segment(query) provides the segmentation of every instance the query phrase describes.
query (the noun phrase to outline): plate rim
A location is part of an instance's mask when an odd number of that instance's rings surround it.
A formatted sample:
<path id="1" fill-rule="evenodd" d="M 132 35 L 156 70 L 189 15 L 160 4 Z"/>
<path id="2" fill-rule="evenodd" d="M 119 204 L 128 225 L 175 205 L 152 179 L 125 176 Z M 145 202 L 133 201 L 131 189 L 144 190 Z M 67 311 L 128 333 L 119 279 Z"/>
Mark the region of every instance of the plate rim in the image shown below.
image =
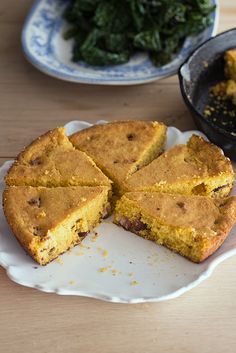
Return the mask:
<path id="1" fill-rule="evenodd" d="M 11 268 L 15 266 L 9 263 L 7 264 L 4 260 L 4 256 L 5 252 L 0 248 L 0 264 L 6 271 L 8 277 L 14 282 L 29 288 L 34 288 L 47 293 L 54 293 L 59 295 L 76 296 L 98 299 L 109 302 L 118 303 L 129 304 L 133 304 L 153 302 L 159 302 L 168 300 L 176 298 L 194 288 L 211 276 L 216 267 L 222 262 L 236 254 L 236 244 L 235 247 L 228 250 L 220 254 L 207 263 L 206 267 L 200 275 L 200 276 L 191 282 L 184 286 L 167 294 L 157 297 L 149 297 L 125 298 L 121 296 L 107 295 L 95 292 L 91 293 L 86 293 L 86 291 L 76 289 L 76 292 L 68 289 L 63 289 L 59 287 L 52 289 L 48 289 L 43 286 L 38 285 L 34 285 L 33 283 L 23 281 L 13 276 L 10 272 Z M 88 127 L 94 124 L 81 120 L 73 120 L 64 125 L 66 129 L 70 128 L 70 125 L 77 123 L 82 123 Z M 197 133 L 203 135 L 200 131 L 196 130 L 189 130 L 183 132 L 175 127 L 170 126 L 179 134 L 190 134 Z M 14 160 L 6 160 L 0 167 L 0 171 L 10 164 Z M 97 124 L 106 123 L 106 120 L 100 120 L 94 123 Z"/>
<path id="2" fill-rule="evenodd" d="M 169 70 L 167 74 L 158 74 L 148 78 L 134 79 L 127 80 L 127 78 L 120 80 L 116 80 L 112 79 L 108 80 L 103 80 L 100 78 L 91 78 L 77 77 L 65 73 L 61 73 L 60 69 L 51 68 L 46 64 L 44 64 L 37 58 L 32 54 L 30 49 L 27 44 L 27 40 L 26 40 L 28 29 L 31 19 L 41 2 L 46 0 L 35 0 L 28 13 L 25 20 L 21 34 L 21 43 L 24 55 L 27 61 L 33 65 L 37 69 L 45 74 L 50 76 L 64 81 L 83 84 L 100 85 L 122 86 L 139 85 L 148 83 L 169 77 L 178 73 L 178 68 L 174 68 Z M 214 12 L 213 21 L 212 25 L 208 27 L 209 33 L 207 36 L 208 39 L 216 35 L 219 21 L 219 10 L 220 12 L 219 0 L 211 0 L 216 7 Z M 192 48 L 192 52 L 196 48 L 199 44 Z M 186 60 L 185 56 L 182 61 Z"/>

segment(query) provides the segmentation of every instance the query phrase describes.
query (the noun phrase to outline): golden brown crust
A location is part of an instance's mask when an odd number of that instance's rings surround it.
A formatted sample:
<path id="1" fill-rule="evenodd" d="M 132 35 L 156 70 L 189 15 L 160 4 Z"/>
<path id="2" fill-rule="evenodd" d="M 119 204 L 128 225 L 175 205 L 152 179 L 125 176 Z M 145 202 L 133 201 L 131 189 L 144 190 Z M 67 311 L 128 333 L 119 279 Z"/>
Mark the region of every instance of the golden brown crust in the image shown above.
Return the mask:
<path id="1" fill-rule="evenodd" d="M 221 173 L 225 174 L 234 175 L 233 167 L 229 159 L 223 155 L 223 151 L 219 147 L 212 143 L 203 139 L 203 138 L 196 135 L 192 135 L 187 144 L 188 150 L 188 156 L 189 160 L 194 162 L 198 164 L 207 168 L 208 176 L 210 177 L 218 175 Z"/>
<path id="2" fill-rule="evenodd" d="M 173 192 L 188 194 L 197 193 L 210 196 L 214 189 L 221 187 L 225 187 L 222 193 L 226 197 L 231 190 L 234 179 L 234 173 L 230 160 L 224 156 L 222 152 L 218 147 L 198 136 L 193 135 L 186 145 L 176 145 L 164 153 L 159 157 L 127 179 L 126 184 L 127 191 L 148 191 Z M 206 185 L 208 189 L 205 189 L 203 183 L 212 185 Z M 198 189 L 193 188 L 199 185 Z M 224 186 L 227 184 L 228 188 Z M 201 190 L 200 185 L 203 186 Z"/>
<path id="3" fill-rule="evenodd" d="M 26 163 L 33 159 L 38 157 L 39 151 L 43 150 L 45 153 L 49 153 L 52 150 L 59 147 L 63 148 L 63 150 L 67 149 L 68 150 L 73 150 L 74 148 L 73 146 L 67 137 L 65 133 L 65 128 L 63 127 L 59 127 L 52 130 L 50 130 L 45 133 L 37 138 L 33 141 L 27 146 L 25 148 L 23 151 L 21 151 L 17 157 L 18 162 Z"/>
<path id="4" fill-rule="evenodd" d="M 125 179 L 139 168 L 148 163 L 159 155 L 162 151 L 164 146 L 166 135 L 166 126 L 162 123 L 146 121 L 119 121 L 101 125 L 95 125 L 87 129 L 77 132 L 70 137 L 70 140 L 75 147 L 87 153 L 103 171 L 106 175 L 118 184 L 118 188 Z"/>
<path id="5" fill-rule="evenodd" d="M 48 132 L 34 141 L 21 153 L 19 155 L 16 161 L 9 170 L 7 175 L 5 178 L 7 185 L 20 185 L 43 186 L 51 187 L 76 185 L 95 186 L 101 185 L 108 186 L 111 184 L 110 180 L 100 171 L 90 157 L 84 153 L 75 149 L 65 134 L 65 128 L 59 128 Z"/>
<path id="6" fill-rule="evenodd" d="M 229 234 L 236 220 L 236 197 L 234 196 L 226 199 L 220 199 L 215 201 L 215 204 L 219 207 L 220 211 L 220 215 L 216 221 L 217 235 L 212 240 L 212 246 L 207 250 L 203 252 L 199 258 L 199 262 L 201 262 L 207 258 L 215 252 L 222 244 L 225 240 Z"/>

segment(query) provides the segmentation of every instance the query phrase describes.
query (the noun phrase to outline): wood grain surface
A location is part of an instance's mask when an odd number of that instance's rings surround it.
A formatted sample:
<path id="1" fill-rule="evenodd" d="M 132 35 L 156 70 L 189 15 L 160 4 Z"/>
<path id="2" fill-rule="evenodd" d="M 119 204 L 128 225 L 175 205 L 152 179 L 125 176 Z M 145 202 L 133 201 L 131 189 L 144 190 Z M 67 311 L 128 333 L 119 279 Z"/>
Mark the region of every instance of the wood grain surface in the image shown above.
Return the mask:
<path id="1" fill-rule="evenodd" d="M 212 277 L 193 290 L 174 300 L 154 304 L 126 305 L 106 303 L 101 301 L 77 297 L 65 297 L 52 294 L 47 294 L 15 284 L 8 278 L 4 269 L 0 268 L 0 352 L 7 353 L 29 352 L 34 353 L 68 352 L 123 353 L 164 352 L 189 353 L 195 352 L 210 353 L 235 352 L 236 340 L 236 257 L 232 257 L 218 267 Z M 182 100 L 176 76 L 146 85 L 130 87 L 106 87 L 82 85 L 63 82 L 44 75 L 31 66 L 24 58 L 20 43 L 20 34 L 25 17 L 33 1 L 28 0 L 0 0 L 0 9 L 0 164 L 14 156 L 35 137 L 49 129 L 75 119 L 80 119 L 93 122 L 99 119 L 156 119 L 184 130 L 196 128 Z M 232 0 L 220 0 L 220 15 L 219 32 L 236 26 L 236 2 Z"/>

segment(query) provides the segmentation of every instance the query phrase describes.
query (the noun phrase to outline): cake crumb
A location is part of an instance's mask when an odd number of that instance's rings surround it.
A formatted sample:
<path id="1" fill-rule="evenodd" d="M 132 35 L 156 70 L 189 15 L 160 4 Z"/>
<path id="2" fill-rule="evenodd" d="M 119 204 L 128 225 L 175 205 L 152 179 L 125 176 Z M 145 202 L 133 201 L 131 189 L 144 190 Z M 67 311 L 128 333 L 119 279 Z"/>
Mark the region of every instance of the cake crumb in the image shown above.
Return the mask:
<path id="1" fill-rule="evenodd" d="M 70 280 L 69 283 L 70 285 L 74 285 L 76 282 L 74 280 Z"/>
<path id="2" fill-rule="evenodd" d="M 103 267 L 99 269 L 99 272 L 103 273 L 108 271 L 108 268 L 107 267 Z"/>
<path id="3" fill-rule="evenodd" d="M 59 258 L 58 258 L 55 260 L 58 264 L 63 265 L 64 265 L 64 262 Z"/>
<path id="4" fill-rule="evenodd" d="M 92 242 L 96 242 L 96 241 L 98 237 L 99 236 L 97 232 L 96 231 L 92 237 Z"/>
<path id="5" fill-rule="evenodd" d="M 84 252 L 82 251 L 78 251 L 80 252 L 76 252 L 76 256 L 83 256 L 84 254 Z"/>
<path id="6" fill-rule="evenodd" d="M 106 250 L 103 251 L 103 256 L 106 257 L 108 256 L 108 251 Z"/>
<path id="7" fill-rule="evenodd" d="M 130 284 L 131 286 L 135 286 L 139 284 L 139 282 L 135 280 L 131 281 Z"/>
<path id="8" fill-rule="evenodd" d="M 37 218 L 46 217 L 46 212 L 44 211 L 42 211 L 38 213 Z"/>

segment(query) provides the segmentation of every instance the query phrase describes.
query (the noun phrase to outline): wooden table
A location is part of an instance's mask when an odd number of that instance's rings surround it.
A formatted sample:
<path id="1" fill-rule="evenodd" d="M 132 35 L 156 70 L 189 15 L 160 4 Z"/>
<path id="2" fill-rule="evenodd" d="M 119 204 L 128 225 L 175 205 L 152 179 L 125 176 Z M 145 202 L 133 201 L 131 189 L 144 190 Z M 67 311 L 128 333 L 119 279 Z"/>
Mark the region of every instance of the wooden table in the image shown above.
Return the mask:
<path id="1" fill-rule="evenodd" d="M 52 294 L 47 294 L 15 284 L 7 276 L 4 269 L 0 269 L 0 352 L 8 353 L 23 352 L 29 353 L 79 352 L 118 353 L 185 352 L 219 353 L 235 352 L 236 336 L 236 257 L 232 257 L 218 267 L 212 277 L 193 290 L 176 299 L 165 302 L 153 304 L 127 305 L 115 304 L 79 297 L 65 297 Z M 158 119 L 185 131 L 195 127 L 181 97 L 176 76 L 162 81 L 141 86 L 127 87 L 105 87 L 81 85 L 56 80 L 41 73 L 27 63 L 22 54 L 20 42 L 20 33 L 24 19 L 33 1 L 27 0 L 0 0 L 0 13 L 1 42 L 0 51 L 0 164 L 14 156 L 35 137 L 53 127 L 62 125 L 73 119 L 81 119 L 93 122 L 99 119 Z M 232 0 L 222 0 L 219 32 L 234 27 L 236 23 L 236 3 Z"/>

